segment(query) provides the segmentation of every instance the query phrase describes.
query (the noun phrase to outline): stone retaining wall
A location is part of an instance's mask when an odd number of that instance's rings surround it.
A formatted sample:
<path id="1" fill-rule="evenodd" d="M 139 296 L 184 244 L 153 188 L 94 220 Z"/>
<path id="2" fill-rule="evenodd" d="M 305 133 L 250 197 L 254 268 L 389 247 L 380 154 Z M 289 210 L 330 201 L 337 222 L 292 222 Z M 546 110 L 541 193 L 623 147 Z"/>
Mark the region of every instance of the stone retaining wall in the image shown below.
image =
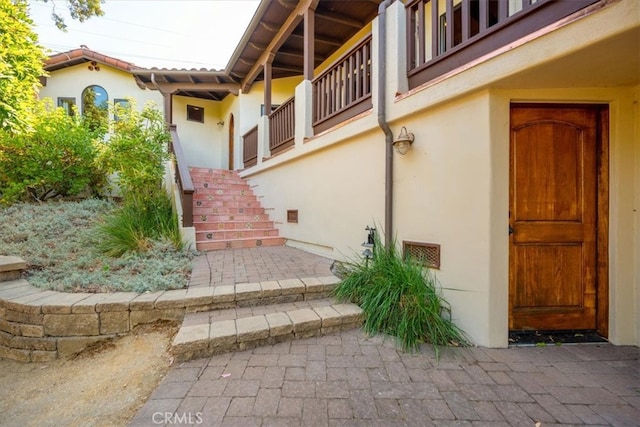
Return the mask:
<path id="1" fill-rule="evenodd" d="M 61 357 L 71 356 L 96 343 L 129 333 L 136 326 L 161 320 L 182 321 L 186 313 L 234 307 L 238 305 L 254 305 L 269 301 L 290 302 L 325 297 L 333 286 L 330 280 L 322 281 L 315 277 L 306 284 L 298 279 L 290 279 L 277 282 L 252 283 L 212 287 L 204 287 L 139 294 L 131 292 L 105 293 L 65 293 L 38 289 L 22 279 L 17 278 L 25 267 L 24 261 L 18 263 L 15 257 L 0 257 L 0 273 L 9 273 L 0 277 L 0 357 L 26 362 L 45 362 Z"/>

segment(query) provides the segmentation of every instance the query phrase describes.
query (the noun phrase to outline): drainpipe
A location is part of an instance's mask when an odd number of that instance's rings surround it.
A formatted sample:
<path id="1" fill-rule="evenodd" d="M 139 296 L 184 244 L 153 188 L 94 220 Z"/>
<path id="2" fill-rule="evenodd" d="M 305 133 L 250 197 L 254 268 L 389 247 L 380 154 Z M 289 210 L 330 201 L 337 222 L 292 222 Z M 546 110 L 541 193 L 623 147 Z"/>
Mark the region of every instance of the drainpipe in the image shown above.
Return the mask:
<path id="1" fill-rule="evenodd" d="M 391 245 L 393 233 L 392 227 L 393 219 L 393 135 L 386 120 L 386 80 L 385 76 L 386 64 L 386 10 L 394 0 L 385 0 L 379 5 L 378 14 L 378 65 L 377 69 L 378 77 L 378 83 L 377 87 L 378 97 L 378 123 L 385 135 L 385 216 L 384 235 L 385 245 L 387 248 Z"/>

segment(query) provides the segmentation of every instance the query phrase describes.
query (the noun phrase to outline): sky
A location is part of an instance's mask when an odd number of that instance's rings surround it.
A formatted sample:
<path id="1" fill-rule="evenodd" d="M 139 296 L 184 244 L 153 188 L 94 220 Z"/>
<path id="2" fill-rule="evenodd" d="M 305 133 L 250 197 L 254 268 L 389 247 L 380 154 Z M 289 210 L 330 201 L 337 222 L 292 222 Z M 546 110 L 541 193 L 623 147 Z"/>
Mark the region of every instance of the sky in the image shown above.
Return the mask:
<path id="1" fill-rule="evenodd" d="M 83 45 L 94 51 L 133 63 L 144 68 L 192 68 L 223 69 L 228 62 L 257 8 L 259 1 L 255 0 L 107 0 L 102 6 L 104 16 L 91 18 L 83 23 L 71 19 L 67 11 L 66 0 L 45 1 L 41 0 L 29 0 L 31 18 L 41 46 L 45 47 L 50 54 L 76 49 Z M 55 3 L 57 13 L 63 16 L 68 27 L 66 34 L 58 29 L 50 17 Z"/>

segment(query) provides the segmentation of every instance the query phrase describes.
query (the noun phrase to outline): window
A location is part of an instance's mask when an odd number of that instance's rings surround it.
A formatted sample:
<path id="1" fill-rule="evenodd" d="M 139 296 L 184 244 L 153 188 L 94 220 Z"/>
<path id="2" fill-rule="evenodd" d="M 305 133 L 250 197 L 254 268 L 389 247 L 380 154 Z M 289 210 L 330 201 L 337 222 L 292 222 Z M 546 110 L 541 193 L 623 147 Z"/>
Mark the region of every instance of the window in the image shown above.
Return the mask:
<path id="1" fill-rule="evenodd" d="M 202 107 L 195 106 L 191 105 L 187 105 L 187 120 L 190 121 L 194 121 L 202 123 L 204 123 L 204 108 Z"/>
<path id="2" fill-rule="evenodd" d="M 130 103 L 128 99 L 116 98 L 114 100 L 114 121 L 117 121 L 116 122 L 120 120 L 117 114 L 119 110 L 129 110 L 131 107 Z"/>
<path id="3" fill-rule="evenodd" d="M 100 86 L 96 85 L 91 85 L 84 89 L 82 93 L 82 114 L 89 123 L 90 128 L 96 129 L 106 125 L 108 114 L 108 95 L 106 90 Z"/>
<path id="4" fill-rule="evenodd" d="M 58 97 L 57 100 L 57 105 L 58 107 L 62 107 L 65 111 L 67 115 L 72 116 L 76 113 L 75 112 L 76 101 L 74 97 Z"/>

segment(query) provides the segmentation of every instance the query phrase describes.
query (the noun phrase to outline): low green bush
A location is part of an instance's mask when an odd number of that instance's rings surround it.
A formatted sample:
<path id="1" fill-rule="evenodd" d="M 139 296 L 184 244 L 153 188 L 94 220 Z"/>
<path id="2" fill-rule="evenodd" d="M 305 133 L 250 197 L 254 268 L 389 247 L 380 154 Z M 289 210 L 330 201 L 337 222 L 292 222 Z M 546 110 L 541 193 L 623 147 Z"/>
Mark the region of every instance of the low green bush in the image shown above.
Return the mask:
<path id="1" fill-rule="evenodd" d="M 95 192 L 104 180 L 104 173 L 96 162 L 96 158 L 99 147 L 100 134 L 89 129 L 79 116 L 68 116 L 62 108 L 54 108 L 51 100 L 47 99 L 41 102 L 35 103 L 32 128 L 19 132 L 10 132 L 6 130 L 0 130 L 0 200 L 4 205 L 27 199 L 42 201 L 57 197 L 75 196 L 86 190 Z"/>
<path id="2" fill-rule="evenodd" d="M 372 259 L 363 259 L 344 264 L 342 270 L 343 279 L 334 290 L 334 295 L 338 300 L 356 303 L 363 309 L 365 315 L 364 330 L 371 335 L 382 333 L 396 337 L 398 344 L 406 351 L 415 351 L 423 341 L 432 344 L 437 356 L 442 346 L 460 346 L 468 344 L 464 333 L 449 319 L 450 307 L 441 294 L 434 274 L 420 263 L 410 257 L 402 258 L 397 249 L 395 240 L 386 248 L 376 234 Z"/>
<path id="3" fill-rule="evenodd" d="M 183 247 L 177 217 L 173 211 L 171 199 L 162 188 L 150 194 L 139 198 L 132 196 L 118 209 L 106 217 L 104 221 L 100 226 L 101 238 L 99 248 L 105 253 L 111 256 L 120 257 L 129 251 L 140 252 L 146 251 L 153 247 L 156 241 L 169 243 L 176 249 L 180 251 Z"/>
<path id="4" fill-rule="evenodd" d="M 152 241 L 143 253 L 130 251 L 118 258 L 110 257 L 98 249 L 103 237 L 98 230 L 103 218 L 116 212 L 118 208 L 116 204 L 108 200 L 89 199 L 78 201 L 52 200 L 46 203 L 19 203 L 6 207 L 0 207 L 0 255 L 21 256 L 27 263 L 27 280 L 35 286 L 45 289 L 69 292 L 89 292 L 128 291 L 139 292 L 185 288 L 191 271 L 194 252 L 176 249 L 174 244 L 166 241 Z"/>

